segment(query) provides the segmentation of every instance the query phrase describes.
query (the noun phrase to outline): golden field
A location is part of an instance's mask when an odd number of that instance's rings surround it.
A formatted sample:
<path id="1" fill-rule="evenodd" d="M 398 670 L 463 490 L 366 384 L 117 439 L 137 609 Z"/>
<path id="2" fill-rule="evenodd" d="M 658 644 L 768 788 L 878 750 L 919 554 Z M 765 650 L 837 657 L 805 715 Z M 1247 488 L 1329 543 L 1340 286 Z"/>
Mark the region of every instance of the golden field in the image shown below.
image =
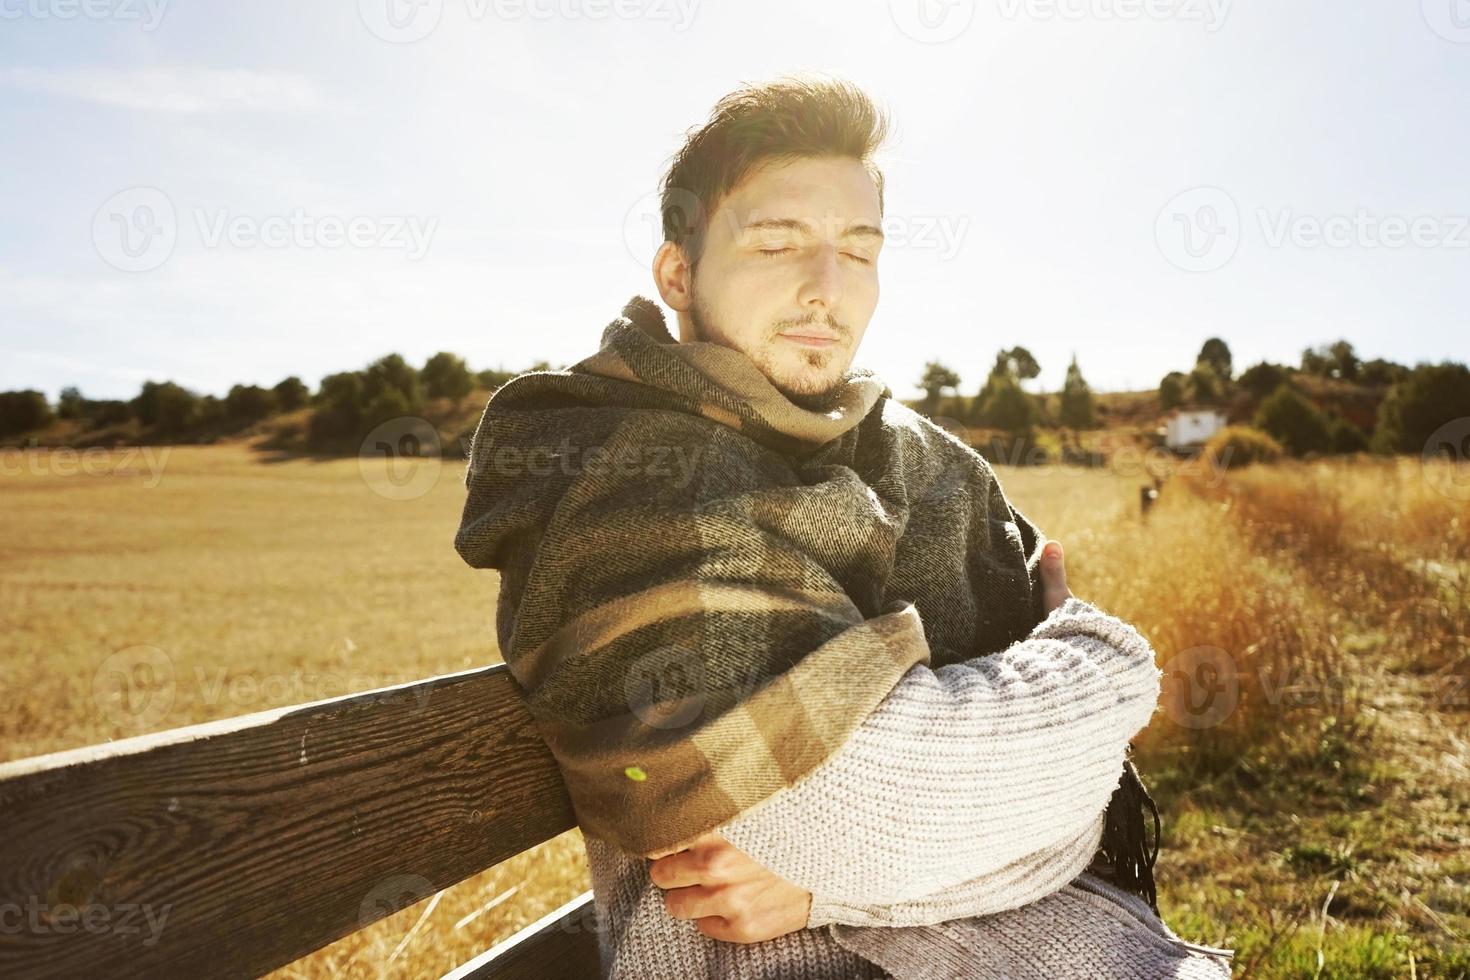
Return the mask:
<path id="1" fill-rule="evenodd" d="M 1139 768 L 1159 804 L 1165 831 L 1157 869 L 1165 918 L 1187 939 L 1237 948 L 1236 977 L 1470 977 L 1470 471 L 1364 457 L 1221 473 L 1175 472 L 1146 520 L 1138 512 L 1142 467 L 1000 469 L 1009 499 L 1066 547 L 1072 591 L 1135 624 L 1151 641 L 1166 672 L 1164 704 L 1135 746 Z M 269 461 L 244 445 L 103 451 L 5 453 L 0 478 L 6 533 L 0 540 L 0 651 L 6 678 L 0 723 L 0 761 L 463 670 L 498 660 L 493 633 L 495 574 L 467 568 L 451 548 L 463 498 L 463 461 L 419 461 L 405 494 L 350 459 Z M 438 976 L 590 886 L 575 830 L 278 971 L 277 977 Z M 174 670 L 172 697 L 138 708 L 93 685 L 109 655 L 141 645 L 158 649 Z"/>

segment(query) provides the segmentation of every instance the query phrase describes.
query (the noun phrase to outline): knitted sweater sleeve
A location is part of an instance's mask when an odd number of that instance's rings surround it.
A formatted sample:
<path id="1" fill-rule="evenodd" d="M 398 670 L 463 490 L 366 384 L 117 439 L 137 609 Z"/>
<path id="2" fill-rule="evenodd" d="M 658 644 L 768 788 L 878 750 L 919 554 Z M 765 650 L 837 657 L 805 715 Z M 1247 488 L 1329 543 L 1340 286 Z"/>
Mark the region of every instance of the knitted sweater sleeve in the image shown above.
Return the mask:
<path id="1" fill-rule="evenodd" d="M 836 921 L 863 925 L 931 922 L 1016 907 L 1057 889 L 1087 866 L 1102 835 L 1102 815 L 1122 773 L 1127 742 L 1145 726 L 1158 704 L 1161 677 L 1151 645 L 1133 627 L 1080 599 L 1070 598 L 1027 636 L 999 653 L 933 668 L 917 663 L 828 760 L 800 781 L 715 830 L 766 868 L 814 894 L 810 927 Z"/>

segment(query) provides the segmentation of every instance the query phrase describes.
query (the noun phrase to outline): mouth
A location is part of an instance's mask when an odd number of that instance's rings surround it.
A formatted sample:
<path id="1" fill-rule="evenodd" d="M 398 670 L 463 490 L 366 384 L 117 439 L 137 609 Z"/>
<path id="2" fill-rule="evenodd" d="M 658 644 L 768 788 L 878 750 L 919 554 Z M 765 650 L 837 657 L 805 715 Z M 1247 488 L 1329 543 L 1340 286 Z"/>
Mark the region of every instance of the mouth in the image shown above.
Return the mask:
<path id="1" fill-rule="evenodd" d="M 837 344 L 839 338 L 834 335 L 827 334 L 791 332 L 778 335 L 785 339 L 803 346 L 822 348 L 829 347 Z"/>

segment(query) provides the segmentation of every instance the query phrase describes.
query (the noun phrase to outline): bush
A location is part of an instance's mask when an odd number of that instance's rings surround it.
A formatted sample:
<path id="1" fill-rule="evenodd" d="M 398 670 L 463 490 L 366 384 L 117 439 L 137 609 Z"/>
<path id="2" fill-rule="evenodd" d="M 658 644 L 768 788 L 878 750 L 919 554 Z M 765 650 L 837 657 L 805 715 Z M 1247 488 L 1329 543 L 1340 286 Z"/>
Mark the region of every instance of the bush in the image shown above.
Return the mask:
<path id="1" fill-rule="evenodd" d="M 1325 452 L 1331 448 L 1331 438 L 1325 416 L 1310 402 L 1288 385 L 1283 384 L 1262 402 L 1255 416 L 1254 425 L 1277 440 L 1293 455 L 1300 456 L 1310 452 Z"/>
<path id="2" fill-rule="evenodd" d="M 467 368 L 463 359 L 449 352 L 438 352 L 426 362 L 421 374 L 427 395 L 431 398 L 449 398 L 457 404 L 473 389 L 474 378 Z"/>
<path id="3" fill-rule="evenodd" d="M 230 389 L 224 401 L 224 414 L 230 420 L 240 422 L 252 422 L 264 418 L 275 410 L 276 404 L 273 392 L 255 385 L 246 386 L 237 384 Z"/>
<path id="4" fill-rule="evenodd" d="M 51 421 L 52 413 L 49 403 L 42 392 L 33 390 L 0 392 L 0 436 L 10 436 L 42 427 Z"/>
<path id="5" fill-rule="evenodd" d="M 283 412 L 293 411 L 305 405 L 309 399 L 309 388 L 297 377 L 291 376 L 284 379 L 271 389 L 278 409 Z"/>
<path id="6" fill-rule="evenodd" d="M 1037 409 L 1030 395 L 1025 392 L 1014 377 L 1002 372 L 992 374 L 981 393 L 976 398 L 975 416 L 981 425 L 1002 429 L 1012 434 L 1022 434 L 1028 432 L 1036 422 Z"/>
<path id="7" fill-rule="evenodd" d="M 1430 438 L 1442 425 L 1453 420 L 1470 418 L 1470 369 L 1463 364 L 1446 362 L 1438 365 L 1420 364 L 1402 381 L 1393 385 L 1380 406 L 1373 448 L 1382 452 L 1420 453 L 1425 451 Z"/>
<path id="8" fill-rule="evenodd" d="M 1185 376 L 1178 372 L 1170 372 L 1161 380 L 1158 390 L 1158 396 L 1161 410 L 1167 411 L 1182 404 L 1184 400 L 1184 384 Z"/>
<path id="9" fill-rule="evenodd" d="M 157 382 L 147 381 L 133 401 L 133 412 L 143 425 L 150 426 L 163 433 L 180 433 L 197 420 L 199 409 L 199 397 L 192 392 L 172 382 Z"/>
<path id="10" fill-rule="evenodd" d="M 1340 416 L 1332 415 L 1328 420 L 1329 443 L 1331 452 L 1339 454 L 1347 454 L 1368 450 L 1369 438 L 1358 426 Z"/>
<path id="11" fill-rule="evenodd" d="M 1284 453 L 1283 447 L 1268 434 L 1252 427 L 1242 425 L 1226 426 L 1214 434 L 1205 444 L 1203 453 L 1212 466 L 1226 469 L 1243 467 L 1255 463 L 1268 463 L 1278 461 Z"/>
<path id="12" fill-rule="evenodd" d="M 1263 361 L 1252 366 L 1242 373 L 1238 379 L 1238 384 L 1257 398 L 1264 398 L 1272 393 L 1282 384 L 1290 380 L 1290 371 L 1282 366 Z"/>

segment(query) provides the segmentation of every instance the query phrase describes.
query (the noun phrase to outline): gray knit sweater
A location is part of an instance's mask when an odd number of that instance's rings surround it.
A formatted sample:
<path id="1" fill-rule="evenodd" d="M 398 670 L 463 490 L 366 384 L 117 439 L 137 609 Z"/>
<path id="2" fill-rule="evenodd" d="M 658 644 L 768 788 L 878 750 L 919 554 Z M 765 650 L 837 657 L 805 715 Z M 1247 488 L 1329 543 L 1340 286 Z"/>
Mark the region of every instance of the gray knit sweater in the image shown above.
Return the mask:
<path id="1" fill-rule="evenodd" d="M 1121 772 L 1127 742 L 1146 725 L 1158 705 L 1160 675 L 1151 646 L 1134 628 L 1075 597 L 1056 609 L 1024 640 L 999 653 L 937 668 L 915 665 L 827 762 L 801 781 L 716 830 L 764 866 L 814 894 L 809 927 L 763 943 L 739 944 L 706 938 L 693 921 L 672 918 L 646 872 L 650 862 L 589 836 L 586 842 L 599 922 L 603 972 L 611 980 L 626 978 L 976 978 L 1044 980 L 1063 978 L 1229 978 L 1231 952 L 1184 942 L 1155 917 L 1144 901 L 1085 872 L 1101 841 L 1104 811 Z"/>

